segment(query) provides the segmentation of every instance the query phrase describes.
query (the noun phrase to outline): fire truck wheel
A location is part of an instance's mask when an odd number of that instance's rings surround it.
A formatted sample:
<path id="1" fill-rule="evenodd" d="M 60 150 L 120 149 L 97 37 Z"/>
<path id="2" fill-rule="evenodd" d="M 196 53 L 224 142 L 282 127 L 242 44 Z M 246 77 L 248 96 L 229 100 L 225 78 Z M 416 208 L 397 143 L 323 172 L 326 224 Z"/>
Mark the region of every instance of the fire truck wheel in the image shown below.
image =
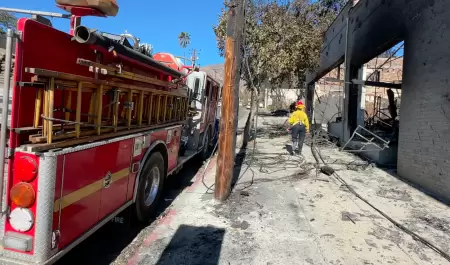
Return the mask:
<path id="1" fill-rule="evenodd" d="M 145 164 L 141 175 L 139 181 L 136 202 L 135 206 L 136 208 L 136 214 L 137 220 L 144 223 L 149 221 L 152 216 L 155 212 L 156 207 L 161 196 L 165 174 L 164 165 L 165 167 L 163 156 L 157 152 L 152 154 Z"/>
<path id="2" fill-rule="evenodd" d="M 203 149 L 201 153 L 201 159 L 204 161 L 208 159 L 210 157 L 211 153 L 210 151 L 211 151 L 210 143 L 211 141 L 211 135 L 210 130 L 208 130 L 206 135 Z"/>

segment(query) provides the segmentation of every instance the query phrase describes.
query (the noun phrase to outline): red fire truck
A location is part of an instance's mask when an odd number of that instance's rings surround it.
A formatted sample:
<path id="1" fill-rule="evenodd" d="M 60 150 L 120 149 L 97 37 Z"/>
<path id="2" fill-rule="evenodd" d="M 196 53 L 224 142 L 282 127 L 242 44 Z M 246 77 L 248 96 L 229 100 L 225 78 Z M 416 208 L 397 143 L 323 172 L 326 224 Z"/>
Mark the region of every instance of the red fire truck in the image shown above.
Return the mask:
<path id="1" fill-rule="evenodd" d="M 198 68 L 184 66 L 178 58 L 168 53 L 152 54 L 150 45 L 140 44 L 139 39 L 127 34 L 117 35 L 99 32 L 80 25 L 80 17 L 87 15 L 103 15 L 94 9 L 79 7 L 64 8 L 71 11 L 71 35 L 51 27 L 42 17 L 19 19 L 16 31 L 8 31 L 6 50 L 5 85 L 3 110 L 8 109 L 9 86 L 12 92 L 12 109 L 10 126 L 2 125 L 0 159 L 5 159 L 5 181 L 0 183 L 0 190 L 4 191 L 2 203 L 0 264 L 52 264 L 126 208 L 133 210 L 138 220 L 145 222 L 149 220 L 159 199 L 166 178 L 180 170 L 184 163 L 193 158 L 206 159 L 211 151 L 214 135 L 218 132 L 215 126 L 217 105 L 220 88 L 219 83 Z M 9 73 L 11 54 L 15 54 L 14 69 Z M 10 84 L 10 74 L 14 77 Z"/>

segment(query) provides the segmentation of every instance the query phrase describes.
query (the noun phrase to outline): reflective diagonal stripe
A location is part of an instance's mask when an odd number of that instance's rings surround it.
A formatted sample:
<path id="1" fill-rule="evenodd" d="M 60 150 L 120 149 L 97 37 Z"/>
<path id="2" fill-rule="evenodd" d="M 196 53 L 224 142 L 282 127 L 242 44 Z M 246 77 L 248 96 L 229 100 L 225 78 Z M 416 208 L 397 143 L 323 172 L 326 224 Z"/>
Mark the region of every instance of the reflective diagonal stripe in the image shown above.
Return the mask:
<path id="1" fill-rule="evenodd" d="M 122 169 L 122 170 L 112 174 L 112 183 L 113 183 L 129 175 L 130 173 L 130 169 L 128 168 L 124 168 L 126 169 Z"/>
<path id="2" fill-rule="evenodd" d="M 67 207 L 99 191 L 103 188 L 104 182 L 104 178 L 99 180 L 84 187 L 70 193 L 55 201 L 54 204 L 54 211 L 55 213 Z M 130 168 L 126 168 L 112 174 L 111 177 L 111 184 L 120 180 L 128 176 L 130 172 Z"/>

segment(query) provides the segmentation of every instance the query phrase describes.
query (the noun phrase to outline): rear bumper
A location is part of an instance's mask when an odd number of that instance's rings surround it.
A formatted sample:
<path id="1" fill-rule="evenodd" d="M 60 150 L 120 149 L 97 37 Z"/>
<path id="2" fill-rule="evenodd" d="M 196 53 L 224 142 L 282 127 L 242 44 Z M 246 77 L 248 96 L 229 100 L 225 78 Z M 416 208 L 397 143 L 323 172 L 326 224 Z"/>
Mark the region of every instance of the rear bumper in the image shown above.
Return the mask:
<path id="1" fill-rule="evenodd" d="M 58 252 L 52 252 L 53 255 L 43 262 L 33 262 L 31 255 L 29 261 L 24 261 L 24 254 L 15 254 L 15 252 L 11 252 L 1 249 L 0 260 L 0 265 L 47 265 L 52 264 L 59 260 L 63 256 L 83 241 L 108 222 L 114 217 L 131 205 L 132 205 L 132 201 L 129 201 L 114 212 L 106 218 L 105 218 L 90 230 L 88 231 L 82 236 L 75 241 L 70 245 L 64 249 L 63 249 Z M 14 255 L 20 256 L 21 257 L 15 260 Z"/>

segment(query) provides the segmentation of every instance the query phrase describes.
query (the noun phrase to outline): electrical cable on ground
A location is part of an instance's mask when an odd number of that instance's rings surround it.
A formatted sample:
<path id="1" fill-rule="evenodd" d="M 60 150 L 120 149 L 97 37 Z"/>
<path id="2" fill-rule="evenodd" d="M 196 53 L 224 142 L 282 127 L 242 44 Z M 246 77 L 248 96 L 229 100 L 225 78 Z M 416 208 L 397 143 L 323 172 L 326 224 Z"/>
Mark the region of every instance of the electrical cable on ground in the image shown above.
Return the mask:
<path id="1" fill-rule="evenodd" d="M 382 211 L 375 206 L 357 192 L 333 169 L 329 165 L 325 160 L 319 150 L 315 145 L 315 141 L 318 134 L 316 131 L 313 136 L 310 148 L 315 159 L 318 168 L 321 160 L 324 165 L 332 170 L 330 175 L 332 175 L 340 182 L 354 195 L 373 209 L 380 214 L 395 226 L 412 237 L 414 240 L 419 241 L 440 255 L 447 260 L 450 261 L 450 255 L 445 252 L 427 240 L 398 222 Z M 318 128 L 317 131 L 322 131 L 322 128 Z M 325 114 L 321 117 L 324 118 Z M 326 107 L 329 105 L 327 103 Z"/>
<path id="2" fill-rule="evenodd" d="M 445 252 L 424 238 L 412 231 L 407 228 L 403 225 L 393 219 L 388 215 L 369 202 L 368 200 L 363 197 L 357 192 L 343 179 L 339 175 L 335 170 L 333 176 L 339 181 L 353 194 L 358 198 L 376 211 L 384 217 L 394 225 L 404 232 L 410 235 L 414 240 L 419 241 L 433 250 L 447 260 L 450 261 L 450 255 Z M 319 151 L 317 152 L 320 158 L 325 165 L 329 167 L 329 166 L 323 158 Z M 312 148 L 316 149 L 313 145 Z"/>

